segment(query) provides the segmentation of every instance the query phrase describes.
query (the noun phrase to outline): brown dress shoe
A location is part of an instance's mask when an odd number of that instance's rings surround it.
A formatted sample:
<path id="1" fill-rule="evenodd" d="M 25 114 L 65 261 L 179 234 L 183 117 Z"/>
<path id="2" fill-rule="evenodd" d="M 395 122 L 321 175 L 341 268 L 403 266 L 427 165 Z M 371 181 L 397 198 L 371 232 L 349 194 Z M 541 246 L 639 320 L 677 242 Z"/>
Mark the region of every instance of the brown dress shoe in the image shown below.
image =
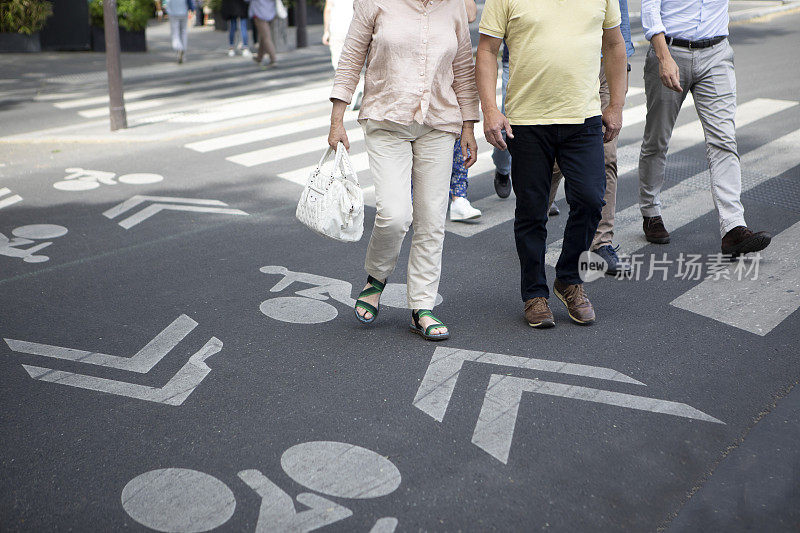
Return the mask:
<path id="1" fill-rule="evenodd" d="M 568 311 L 570 318 L 576 323 L 582 325 L 587 325 L 595 322 L 595 313 L 592 305 L 587 296 L 582 284 L 576 284 L 570 285 L 563 283 L 556 279 L 553 287 L 555 295 L 564 303 Z"/>
<path id="2" fill-rule="evenodd" d="M 524 312 L 526 320 L 531 327 L 542 329 L 553 327 L 555 324 L 552 312 L 549 307 L 547 299 L 543 297 L 537 297 L 529 299 L 525 303 Z"/>
<path id="3" fill-rule="evenodd" d="M 644 217 L 643 224 L 643 228 L 647 241 L 657 244 L 666 244 L 670 242 L 670 236 L 663 223 L 662 216 L 655 216 L 653 217 Z"/>
<path id="4" fill-rule="evenodd" d="M 725 234 L 722 239 L 721 250 L 723 254 L 730 254 L 735 257 L 741 254 L 763 250 L 770 244 L 772 236 L 766 232 L 754 232 L 745 226 L 737 226 Z"/>

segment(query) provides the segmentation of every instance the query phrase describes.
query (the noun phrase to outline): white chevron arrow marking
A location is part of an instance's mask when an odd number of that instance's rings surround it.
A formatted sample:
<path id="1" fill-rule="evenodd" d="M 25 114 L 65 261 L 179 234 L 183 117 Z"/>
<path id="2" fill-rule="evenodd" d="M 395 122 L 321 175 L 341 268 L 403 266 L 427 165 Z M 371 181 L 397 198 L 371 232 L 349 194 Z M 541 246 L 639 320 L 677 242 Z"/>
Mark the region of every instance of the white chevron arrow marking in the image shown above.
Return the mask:
<path id="1" fill-rule="evenodd" d="M 489 381 L 481 411 L 472 438 L 473 443 L 503 463 L 507 463 L 510 451 L 519 408 L 523 392 L 551 395 L 704 421 L 723 424 L 723 422 L 686 404 L 605 390 L 532 379 L 493 374 Z M 446 412 L 464 362 L 482 363 L 584 377 L 643 386 L 642 382 L 609 368 L 499 354 L 440 347 L 436 349 L 414 400 L 413 405 L 438 421 L 442 421 Z"/>
<path id="2" fill-rule="evenodd" d="M 122 357 L 99 353 L 11 339 L 4 339 L 9 348 L 15 352 L 36 355 L 112 368 L 140 373 L 147 373 L 197 326 L 197 322 L 186 315 L 182 314 L 143 348 L 131 357 Z"/>
<path id="3" fill-rule="evenodd" d="M 122 396 L 169 405 L 178 406 L 182 404 L 211 371 L 204 361 L 221 350 L 223 345 L 219 339 L 212 337 L 199 351 L 192 355 L 185 365 L 161 388 L 154 387 L 85 375 L 29 365 L 22 365 L 31 377 L 37 380 L 43 381 Z"/>
<path id="4" fill-rule="evenodd" d="M 451 398 L 463 364 L 468 361 L 487 364 L 520 368 L 587 377 L 640 385 L 644 384 L 624 374 L 608 368 L 491 353 L 439 347 L 435 350 L 425 375 L 412 404 L 438 421 L 442 421 Z"/>
<path id="5" fill-rule="evenodd" d="M 151 217 L 161 211 L 166 210 L 227 214 L 236 215 L 249 215 L 245 212 L 237 209 L 225 207 L 229 205 L 218 200 L 206 199 L 198 199 L 174 197 L 165 197 L 137 195 L 108 210 L 102 214 L 108 218 L 112 219 L 146 202 L 157 202 L 120 221 L 119 225 L 126 229 L 130 228 Z"/>

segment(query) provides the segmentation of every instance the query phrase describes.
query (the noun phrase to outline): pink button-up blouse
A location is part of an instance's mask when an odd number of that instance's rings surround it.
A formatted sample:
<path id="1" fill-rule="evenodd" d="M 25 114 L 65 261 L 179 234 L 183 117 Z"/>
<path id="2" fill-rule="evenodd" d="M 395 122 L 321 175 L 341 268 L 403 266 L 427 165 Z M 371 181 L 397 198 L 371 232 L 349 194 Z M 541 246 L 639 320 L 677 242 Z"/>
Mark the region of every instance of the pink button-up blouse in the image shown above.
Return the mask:
<path id="1" fill-rule="evenodd" d="M 402 124 L 410 124 L 413 120 L 436 129 L 459 134 L 464 121 L 479 121 L 478 97 L 467 17 L 463 0 L 381 0 L 355 0 L 353 17 L 336 72 L 331 98 L 350 103 L 366 58 L 365 88 L 359 119 L 387 120 Z"/>

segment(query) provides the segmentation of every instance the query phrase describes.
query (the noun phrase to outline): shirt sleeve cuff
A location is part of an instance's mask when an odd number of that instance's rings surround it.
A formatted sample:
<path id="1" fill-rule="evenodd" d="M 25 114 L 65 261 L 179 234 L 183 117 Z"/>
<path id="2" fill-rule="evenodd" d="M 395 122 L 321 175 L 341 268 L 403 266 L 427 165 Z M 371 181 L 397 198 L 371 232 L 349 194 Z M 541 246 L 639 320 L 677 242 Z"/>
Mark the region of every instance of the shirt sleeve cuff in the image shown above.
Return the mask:
<path id="1" fill-rule="evenodd" d="M 621 26 L 621 18 L 611 22 L 607 25 L 604 25 L 603 28 L 604 30 L 608 30 Z"/>
<path id="2" fill-rule="evenodd" d="M 330 96 L 330 101 L 336 100 L 340 100 L 350 105 L 352 97 L 352 93 L 345 88 L 341 86 L 334 86 Z"/>
<path id="3" fill-rule="evenodd" d="M 479 33 L 495 38 L 500 39 L 504 39 L 505 35 L 503 33 L 496 30 L 486 28 L 482 26 L 479 26 Z"/>
<path id="4" fill-rule="evenodd" d="M 666 36 L 666 31 L 664 25 L 659 25 L 652 28 L 645 28 L 645 37 L 648 41 L 655 35 L 659 33 L 664 33 Z"/>

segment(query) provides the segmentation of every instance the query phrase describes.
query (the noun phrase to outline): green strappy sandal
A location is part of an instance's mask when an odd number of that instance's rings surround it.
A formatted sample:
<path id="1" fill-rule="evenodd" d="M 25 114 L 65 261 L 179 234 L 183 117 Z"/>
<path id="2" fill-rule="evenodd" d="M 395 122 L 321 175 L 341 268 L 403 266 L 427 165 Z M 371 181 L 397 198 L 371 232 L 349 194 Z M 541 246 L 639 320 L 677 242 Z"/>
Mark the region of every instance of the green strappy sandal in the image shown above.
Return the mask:
<path id="1" fill-rule="evenodd" d="M 354 307 L 354 312 L 358 320 L 364 324 L 368 324 L 374 322 L 378 315 L 379 308 L 362 300 L 362 298 L 382 293 L 385 287 L 386 281 L 382 282 L 368 275 L 367 283 L 371 285 L 360 293 Z M 358 307 L 372 314 L 371 319 L 366 319 L 358 313 Z"/>
<path id="2" fill-rule="evenodd" d="M 421 309 L 416 312 L 412 311 L 413 324 L 410 326 L 410 330 L 420 335 L 427 340 L 432 341 L 442 341 L 449 338 L 449 328 L 447 333 L 430 334 L 431 330 L 442 327 L 447 327 L 444 323 L 435 316 L 433 314 L 431 310 Z M 420 317 L 430 317 L 437 322 L 425 328 L 420 325 Z"/>

